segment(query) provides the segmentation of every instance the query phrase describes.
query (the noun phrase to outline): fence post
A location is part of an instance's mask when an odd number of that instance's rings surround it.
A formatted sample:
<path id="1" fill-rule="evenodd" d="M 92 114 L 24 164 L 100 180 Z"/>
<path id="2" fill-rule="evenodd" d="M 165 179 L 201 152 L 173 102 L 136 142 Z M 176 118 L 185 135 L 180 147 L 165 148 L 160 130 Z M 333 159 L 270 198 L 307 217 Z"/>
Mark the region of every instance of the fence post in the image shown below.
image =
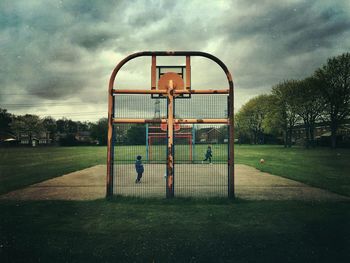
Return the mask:
<path id="1" fill-rule="evenodd" d="M 196 140 L 195 133 L 195 124 L 193 124 L 192 127 L 192 163 L 194 163 L 195 159 L 195 138 Z"/>
<path id="2" fill-rule="evenodd" d="M 149 161 L 149 141 L 148 143 L 149 137 L 149 133 L 148 135 L 149 130 L 149 126 L 150 125 L 146 124 L 146 160 Z"/>
<path id="3" fill-rule="evenodd" d="M 166 196 L 168 198 L 173 198 L 174 196 L 173 180 L 174 178 L 173 170 L 174 166 L 173 152 L 174 130 L 173 131 L 174 126 L 174 98 L 173 93 L 174 91 L 173 80 L 169 80 L 168 95 L 167 94 L 168 98 L 167 97 L 168 103 L 168 123 L 167 127 L 168 131 L 167 156 L 167 175 Z"/>

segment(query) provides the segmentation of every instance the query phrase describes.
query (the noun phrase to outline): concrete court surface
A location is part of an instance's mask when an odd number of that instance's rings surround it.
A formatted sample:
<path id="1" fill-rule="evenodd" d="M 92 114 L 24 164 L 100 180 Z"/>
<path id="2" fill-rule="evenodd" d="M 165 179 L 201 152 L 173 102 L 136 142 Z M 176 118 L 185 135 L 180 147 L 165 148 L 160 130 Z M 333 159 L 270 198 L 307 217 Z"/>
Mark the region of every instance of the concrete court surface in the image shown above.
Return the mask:
<path id="1" fill-rule="evenodd" d="M 321 189 L 315 187 L 311 187 L 299 182 L 262 172 L 252 167 L 240 164 L 235 164 L 235 185 L 236 197 L 248 200 L 295 200 L 318 201 L 333 201 L 350 200 L 350 198 Z M 86 169 L 74 172 L 39 183 L 35 184 L 23 189 L 17 190 L 0 196 L 0 199 L 21 200 L 93 200 L 105 197 L 106 185 L 106 165 L 98 165 Z M 177 164 L 175 167 L 175 195 L 183 197 L 196 197 L 227 196 L 227 166 L 224 164 Z M 116 193 L 126 196 L 144 196 L 165 197 L 165 180 L 164 176 L 165 168 L 165 164 L 146 164 L 144 175 L 140 184 L 135 184 L 135 172 L 133 164 L 124 164 L 120 165 L 116 165 Z"/>

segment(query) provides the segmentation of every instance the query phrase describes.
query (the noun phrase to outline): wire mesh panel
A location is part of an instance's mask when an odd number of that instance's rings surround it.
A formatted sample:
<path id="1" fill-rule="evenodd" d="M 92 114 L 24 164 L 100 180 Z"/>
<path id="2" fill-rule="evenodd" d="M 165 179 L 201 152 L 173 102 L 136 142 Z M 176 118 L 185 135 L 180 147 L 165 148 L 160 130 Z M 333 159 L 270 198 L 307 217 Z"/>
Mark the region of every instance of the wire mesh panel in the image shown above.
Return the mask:
<path id="1" fill-rule="evenodd" d="M 175 116 L 178 118 L 194 118 L 198 119 L 207 118 L 223 118 L 227 117 L 227 95 L 216 94 L 214 95 L 207 95 L 195 94 L 197 95 L 192 95 L 190 99 L 176 99 L 176 111 Z"/>
<path id="2" fill-rule="evenodd" d="M 194 130 L 195 138 L 193 138 L 192 153 L 192 159 L 184 159 L 183 156 L 188 156 L 189 148 L 183 145 L 175 143 L 175 196 L 192 197 L 214 197 L 227 196 L 228 184 L 228 162 L 227 125 L 209 125 L 200 124 L 194 126 Z"/>
<path id="3" fill-rule="evenodd" d="M 161 141 L 152 146 L 152 161 L 147 160 L 147 145 L 146 140 L 147 126 L 144 124 L 118 124 L 114 126 L 115 137 L 114 158 L 114 191 L 115 195 L 145 197 L 165 197 L 165 172 L 166 167 L 165 163 L 166 157 L 166 145 Z M 143 167 L 142 177 L 140 177 L 140 163 Z M 137 159 L 138 155 L 141 157 L 139 161 Z"/>
<path id="4" fill-rule="evenodd" d="M 119 119 L 130 118 L 144 118 L 148 119 L 157 118 L 166 118 L 166 99 L 152 99 L 150 95 L 145 95 L 141 94 L 141 95 L 132 94 L 132 95 L 121 94 L 114 97 L 115 103 L 115 108 L 114 117 Z"/>
<path id="5" fill-rule="evenodd" d="M 174 190 L 175 196 L 192 197 L 210 197 L 227 196 L 228 182 L 228 125 L 200 124 L 174 124 Z M 166 193 L 166 175 L 168 128 L 166 123 L 153 123 L 149 124 L 114 124 L 114 191 L 115 195 L 146 197 L 164 197 Z M 141 95 L 123 95 L 116 98 L 115 115 L 120 119 L 127 118 L 147 118 L 152 119 L 167 118 L 167 100 Z M 214 96 L 196 95 L 189 99 L 175 99 L 175 118 L 208 118 L 227 118 L 227 96 L 219 95 Z M 142 177 L 136 164 L 143 166 Z"/>
<path id="6" fill-rule="evenodd" d="M 163 130 L 160 124 L 152 124 L 150 125 L 146 125 L 146 141 L 147 139 L 146 146 L 146 158 L 149 163 L 165 163 L 166 161 L 166 155 L 167 135 L 166 128 L 164 129 Z"/>

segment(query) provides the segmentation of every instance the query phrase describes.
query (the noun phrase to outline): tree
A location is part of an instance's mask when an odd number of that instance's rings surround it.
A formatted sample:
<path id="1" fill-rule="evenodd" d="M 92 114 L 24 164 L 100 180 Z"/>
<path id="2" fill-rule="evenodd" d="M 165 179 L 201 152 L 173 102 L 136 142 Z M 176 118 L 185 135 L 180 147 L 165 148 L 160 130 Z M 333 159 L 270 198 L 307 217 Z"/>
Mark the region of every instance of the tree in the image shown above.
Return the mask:
<path id="1" fill-rule="evenodd" d="M 76 122 L 70 119 L 64 118 L 57 120 L 56 123 L 57 127 L 57 131 L 61 133 L 71 134 L 75 134 L 78 130 L 79 123 L 82 124 L 81 122 Z"/>
<path id="2" fill-rule="evenodd" d="M 8 113 L 6 109 L 4 109 L 0 108 L 0 132 L 9 132 L 10 130 L 11 116 L 12 115 Z"/>
<path id="3" fill-rule="evenodd" d="M 14 132 L 18 140 L 21 132 L 24 132 L 26 128 L 25 127 L 25 123 L 21 117 L 22 116 L 15 116 L 12 121 L 11 124 L 11 131 Z"/>
<path id="4" fill-rule="evenodd" d="M 321 91 L 315 78 L 310 77 L 303 80 L 296 82 L 295 89 L 295 95 L 294 100 L 296 104 L 296 110 L 297 114 L 301 117 L 304 123 L 305 130 L 306 136 L 306 147 L 309 147 L 310 145 L 314 145 L 314 131 L 316 122 L 321 116 L 323 112 L 324 106 L 324 100 L 322 96 Z"/>
<path id="5" fill-rule="evenodd" d="M 57 131 L 57 127 L 56 120 L 49 116 L 47 117 L 45 117 L 42 121 L 43 127 L 44 127 L 46 131 L 50 133 L 50 136 L 53 140 Z"/>
<path id="6" fill-rule="evenodd" d="M 146 143 L 146 139 L 145 138 L 146 134 L 145 125 L 132 125 L 127 131 L 127 140 L 128 144 L 135 145 L 143 145 Z"/>
<path id="7" fill-rule="evenodd" d="M 68 133 L 68 120 L 65 118 L 61 118 L 63 119 L 60 119 L 56 121 L 57 131 L 60 133 Z"/>
<path id="8" fill-rule="evenodd" d="M 280 123 L 284 134 L 284 143 L 285 147 L 291 147 L 292 143 L 292 132 L 296 124 L 300 118 L 297 113 L 297 104 L 295 100 L 296 90 L 296 86 L 298 85 L 298 81 L 292 80 L 288 80 L 278 84 L 272 88 L 272 93 L 275 97 L 277 101 L 276 106 L 277 104 L 278 113 L 277 115 Z"/>
<path id="9" fill-rule="evenodd" d="M 274 95 L 270 95 L 268 101 L 268 109 L 263 122 L 264 131 L 265 133 L 273 135 L 277 137 L 283 132 L 283 124 L 281 116 L 280 105 L 280 103 L 278 97 Z"/>
<path id="10" fill-rule="evenodd" d="M 325 111 L 329 118 L 331 131 L 331 144 L 332 148 L 336 148 L 336 136 L 338 128 L 342 123 L 350 114 L 350 53 L 344 53 L 342 55 L 328 59 L 327 64 L 317 70 L 314 75 L 318 81 L 318 83 L 325 101 Z"/>
<path id="11" fill-rule="evenodd" d="M 269 111 L 269 107 L 271 96 L 269 95 L 261 95 L 256 97 L 255 97 L 250 100 L 245 104 L 242 107 L 236 115 L 235 118 L 236 125 L 239 138 L 240 141 L 244 140 L 244 138 L 249 138 L 250 142 L 256 144 L 263 144 L 265 136 L 264 135 L 264 120 Z"/>
<path id="12" fill-rule="evenodd" d="M 82 121 L 77 121 L 77 130 L 80 131 L 89 131 L 91 129 L 92 125 L 92 123 L 90 122 L 85 122 L 87 121 L 81 122 Z"/>
<path id="13" fill-rule="evenodd" d="M 78 130 L 78 123 L 70 119 L 69 118 L 67 123 L 68 133 L 75 134 Z"/>
<path id="14" fill-rule="evenodd" d="M 108 123 L 108 119 L 106 118 L 100 118 L 98 122 L 91 125 L 91 137 L 99 142 L 100 145 L 106 145 L 107 143 L 107 139 Z"/>
<path id="15" fill-rule="evenodd" d="M 27 133 L 30 144 L 32 141 L 34 136 L 38 136 L 42 132 L 45 130 L 42 121 L 39 116 L 35 115 L 27 114 L 26 115 L 20 116 L 15 117 L 11 124 L 11 128 L 16 134 L 18 138 L 21 132 L 26 133 Z"/>

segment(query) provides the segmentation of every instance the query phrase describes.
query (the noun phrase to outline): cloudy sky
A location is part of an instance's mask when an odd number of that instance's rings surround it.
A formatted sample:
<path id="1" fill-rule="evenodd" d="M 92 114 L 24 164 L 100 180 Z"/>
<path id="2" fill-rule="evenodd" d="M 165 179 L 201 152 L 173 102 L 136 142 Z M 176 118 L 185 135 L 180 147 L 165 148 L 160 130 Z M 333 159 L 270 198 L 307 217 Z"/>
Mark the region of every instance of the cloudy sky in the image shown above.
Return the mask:
<path id="1" fill-rule="evenodd" d="M 350 51 L 350 0 L 309 0 L 301 1 L 293 0 L 179 1 L 127 1 L 63 0 L 59 1 L 37 0 L 0 0 L 0 106 L 16 114 L 33 113 L 41 116 L 50 115 L 56 118 L 64 116 L 77 120 L 89 120 L 93 121 L 106 116 L 107 86 L 110 73 L 119 60 L 133 52 L 147 50 L 195 50 L 209 52 L 220 58 L 228 67 L 233 75 L 235 86 L 235 111 L 248 100 L 257 94 L 268 93 L 273 85 L 286 79 L 303 78 L 309 75 L 318 67 L 325 63 L 329 57 Z M 225 75 L 212 62 L 198 58 L 192 61 L 192 88 L 227 88 Z M 118 87 L 148 88 L 150 84 L 150 58 L 135 60 L 126 66 L 117 79 Z M 158 64 L 183 64 L 182 59 L 159 59 Z"/>

